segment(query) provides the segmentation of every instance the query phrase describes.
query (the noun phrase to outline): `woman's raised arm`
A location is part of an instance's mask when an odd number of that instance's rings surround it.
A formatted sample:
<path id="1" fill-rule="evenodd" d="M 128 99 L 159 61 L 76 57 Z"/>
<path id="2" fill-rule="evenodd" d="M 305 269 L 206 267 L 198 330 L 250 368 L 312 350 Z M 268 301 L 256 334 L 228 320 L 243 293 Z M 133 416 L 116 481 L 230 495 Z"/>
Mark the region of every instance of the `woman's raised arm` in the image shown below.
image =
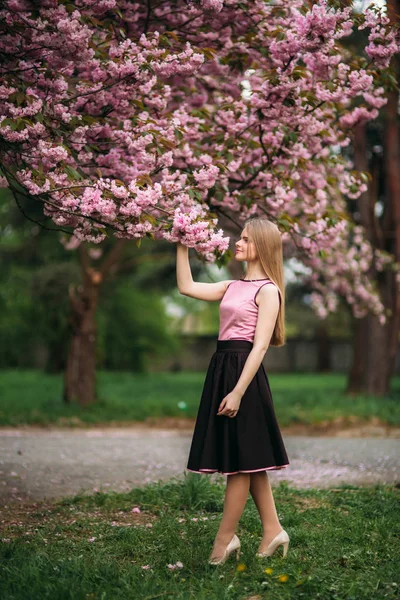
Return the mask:
<path id="1" fill-rule="evenodd" d="M 217 301 L 222 299 L 229 284 L 232 280 L 227 280 L 214 283 L 210 283 L 194 282 L 192 276 L 189 260 L 188 251 L 188 247 L 177 241 L 177 284 L 180 294 L 206 301 Z"/>

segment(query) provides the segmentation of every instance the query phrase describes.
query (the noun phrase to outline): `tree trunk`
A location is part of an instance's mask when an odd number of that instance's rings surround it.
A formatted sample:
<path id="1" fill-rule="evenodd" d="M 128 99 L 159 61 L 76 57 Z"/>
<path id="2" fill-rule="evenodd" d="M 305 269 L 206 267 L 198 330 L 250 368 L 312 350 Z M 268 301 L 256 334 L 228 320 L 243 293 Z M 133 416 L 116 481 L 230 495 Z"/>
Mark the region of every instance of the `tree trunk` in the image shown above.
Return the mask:
<path id="1" fill-rule="evenodd" d="M 346 393 L 350 395 L 356 395 L 361 393 L 363 389 L 365 367 L 368 356 L 367 347 L 368 349 L 368 317 L 366 317 L 359 319 L 352 317 L 353 337 L 353 351 L 352 364 L 347 383 Z"/>
<path id="2" fill-rule="evenodd" d="M 95 380 L 96 368 L 96 342 L 97 338 L 96 321 L 96 313 L 98 297 L 98 285 L 86 277 L 83 285 L 76 288 L 70 287 L 71 311 L 70 323 L 71 327 L 71 335 L 67 359 L 64 382 L 64 402 L 69 403 L 76 402 L 83 406 L 91 404 L 96 400 Z"/>
<path id="3" fill-rule="evenodd" d="M 400 323 L 400 291 L 395 272 L 387 270 L 379 273 L 373 268 L 369 276 L 377 280 L 379 294 L 388 313 L 386 325 L 381 325 L 378 318 L 371 314 L 360 320 L 356 319 L 353 349 L 353 364 L 349 376 L 347 392 L 351 394 L 362 393 L 366 395 L 382 396 L 390 393 L 390 382 L 394 374 L 399 341 Z M 399 91 L 393 91 L 388 93 L 388 101 L 385 112 L 384 155 L 385 204 L 384 213 L 380 223 L 375 215 L 375 203 L 378 197 L 377 183 L 378 173 L 374 173 L 373 184 L 368 191 L 360 196 L 359 203 L 360 222 L 365 228 L 369 240 L 374 248 L 381 249 L 390 252 L 396 257 L 396 261 L 400 263 L 400 137 L 398 111 Z M 358 125 L 355 129 L 354 151 L 355 155 L 355 169 L 368 171 L 366 130 L 364 125 Z M 399 59 L 394 57 L 394 70 L 399 72 Z M 393 2 L 388 2 L 388 10 L 393 10 Z"/>
<path id="4" fill-rule="evenodd" d="M 362 319 L 355 319 L 355 333 L 353 347 L 353 363 L 348 382 L 347 392 L 352 395 L 360 394 L 381 397 L 389 394 L 391 390 L 391 380 L 394 374 L 397 350 L 398 327 L 394 316 L 390 317 L 385 325 L 380 324 L 378 318 L 370 314 Z M 395 281 L 394 274 L 390 272 L 380 273 L 383 281 L 379 281 L 379 292 L 385 306 L 390 307 L 391 303 L 396 302 Z M 393 344 L 395 351 L 393 355 Z"/>
<path id="5" fill-rule="evenodd" d="M 391 379 L 394 374 L 396 357 L 398 345 L 399 319 L 399 292 L 396 284 L 395 273 L 391 271 L 384 271 L 380 273 L 372 269 L 371 276 L 377 280 L 379 294 L 385 308 L 389 310 L 389 314 L 386 325 L 381 325 L 376 315 L 370 314 L 361 319 L 354 319 L 353 360 L 347 384 L 347 392 L 352 395 L 360 394 L 378 396 L 389 395 Z M 379 247 L 376 227 L 372 224 L 368 201 L 360 210 L 362 222 L 374 247 Z M 357 169 L 365 169 L 356 165 Z"/>
<path id="6" fill-rule="evenodd" d="M 81 244 L 78 251 L 81 262 L 82 276 L 82 284 L 76 287 L 71 286 L 69 291 L 71 307 L 71 315 L 70 319 L 71 333 L 64 379 L 63 399 L 65 403 L 76 402 L 83 406 L 90 405 L 96 401 L 96 350 L 97 334 L 96 315 L 100 286 L 113 270 L 114 273 L 118 268 L 118 263 L 127 240 L 123 239 L 118 239 L 106 255 L 98 271 L 92 268 L 85 242 Z"/>
<path id="7" fill-rule="evenodd" d="M 331 369 L 331 361 L 330 344 L 328 332 L 327 327 L 325 322 L 319 322 L 317 329 L 317 334 L 316 338 L 317 344 L 317 372 L 329 372 Z"/>
<path id="8" fill-rule="evenodd" d="M 400 95 L 398 89 L 389 92 L 386 110 L 385 147 L 385 169 L 387 181 L 387 190 L 391 205 L 391 220 L 388 235 L 391 245 L 391 250 L 396 257 L 397 265 L 400 266 L 400 130 L 399 103 Z M 400 281 L 396 277 L 396 273 L 392 271 L 388 275 L 390 279 L 388 286 L 388 292 L 390 296 L 391 322 L 389 326 L 390 330 L 389 347 L 389 358 L 391 371 L 394 372 L 399 343 L 400 325 Z M 392 24 L 399 24 L 400 17 L 398 0 L 387 0 L 387 10 Z M 393 58 L 393 70 L 398 82 L 400 74 L 400 57 L 397 53 Z"/>

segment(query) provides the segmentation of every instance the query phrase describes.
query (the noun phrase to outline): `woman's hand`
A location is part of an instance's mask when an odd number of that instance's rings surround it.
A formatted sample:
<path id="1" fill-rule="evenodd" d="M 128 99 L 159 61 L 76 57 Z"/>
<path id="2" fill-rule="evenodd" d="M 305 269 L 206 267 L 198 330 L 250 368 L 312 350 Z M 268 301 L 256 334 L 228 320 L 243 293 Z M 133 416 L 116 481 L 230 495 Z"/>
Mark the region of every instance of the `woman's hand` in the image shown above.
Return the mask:
<path id="1" fill-rule="evenodd" d="M 224 415 L 232 418 L 235 417 L 239 409 L 241 403 L 242 395 L 238 392 L 232 391 L 224 397 L 218 409 L 217 416 L 222 416 Z"/>

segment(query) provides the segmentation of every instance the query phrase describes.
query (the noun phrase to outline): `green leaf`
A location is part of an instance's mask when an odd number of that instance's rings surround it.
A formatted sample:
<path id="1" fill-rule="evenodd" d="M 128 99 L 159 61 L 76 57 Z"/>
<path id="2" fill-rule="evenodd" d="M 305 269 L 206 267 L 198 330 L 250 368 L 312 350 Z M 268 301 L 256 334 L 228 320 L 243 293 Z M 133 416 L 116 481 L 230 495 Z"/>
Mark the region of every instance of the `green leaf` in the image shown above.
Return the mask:
<path id="1" fill-rule="evenodd" d="M 281 218 L 280 216 L 277 221 L 284 229 L 289 230 L 290 228 L 290 222 L 285 218 Z"/>
<path id="2" fill-rule="evenodd" d="M 371 173 L 367 172 L 360 172 L 360 176 L 363 182 L 368 183 L 368 181 L 372 181 L 372 177 Z"/>
<path id="3" fill-rule="evenodd" d="M 201 193 L 197 190 L 193 190 L 194 196 L 197 200 L 202 201 L 203 199 L 203 197 Z"/>
<path id="4" fill-rule="evenodd" d="M 25 101 L 25 96 L 24 92 L 20 91 L 17 93 L 16 100 L 17 98 L 17 104 L 20 105 Z"/>
<path id="5" fill-rule="evenodd" d="M 280 218 L 285 220 L 292 224 L 295 222 L 293 218 L 289 215 L 286 213 L 282 213 L 280 216 Z"/>
<path id="6" fill-rule="evenodd" d="M 209 59 L 213 59 L 216 55 L 217 54 L 215 50 L 216 49 L 208 48 L 203 48 L 199 50 Z"/>
<path id="7" fill-rule="evenodd" d="M 17 119 L 15 128 L 13 129 L 17 131 L 23 131 L 21 130 L 25 129 L 25 124 L 23 118 L 18 118 L 20 119 Z"/>
<path id="8" fill-rule="evenodd" d="M 64 169 L 70 178 L 77 180 L 82 180 L 83 178 L 81 174 L 73 167 L 69 165 L 65 165 Z"/>

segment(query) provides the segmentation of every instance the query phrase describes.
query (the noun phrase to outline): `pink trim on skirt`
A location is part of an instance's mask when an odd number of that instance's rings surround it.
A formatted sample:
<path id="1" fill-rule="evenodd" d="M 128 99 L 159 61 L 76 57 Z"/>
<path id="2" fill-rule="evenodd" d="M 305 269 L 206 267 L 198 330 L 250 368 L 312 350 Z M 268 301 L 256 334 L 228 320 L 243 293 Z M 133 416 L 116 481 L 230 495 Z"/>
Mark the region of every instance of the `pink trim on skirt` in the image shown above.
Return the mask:
<path id="1" fill-rule="evenodd" d="M 288 463 L 288 464 L 280 466 L 276 466 L 259 469 L 254 470 L 242 471 L 238 471 L 229 473 L 225 473 L 217 470 L 215 469 L 200 469 L 199 471 L 195 471 L 186 467 L 186 470 L 197 473 L 208 472 L 219 472 L 222 474 L 231 475 L 229 474 L 247 473 L 263 471 L 270 470 L 279 470 L 287 467 L 290 463 Z"/>

